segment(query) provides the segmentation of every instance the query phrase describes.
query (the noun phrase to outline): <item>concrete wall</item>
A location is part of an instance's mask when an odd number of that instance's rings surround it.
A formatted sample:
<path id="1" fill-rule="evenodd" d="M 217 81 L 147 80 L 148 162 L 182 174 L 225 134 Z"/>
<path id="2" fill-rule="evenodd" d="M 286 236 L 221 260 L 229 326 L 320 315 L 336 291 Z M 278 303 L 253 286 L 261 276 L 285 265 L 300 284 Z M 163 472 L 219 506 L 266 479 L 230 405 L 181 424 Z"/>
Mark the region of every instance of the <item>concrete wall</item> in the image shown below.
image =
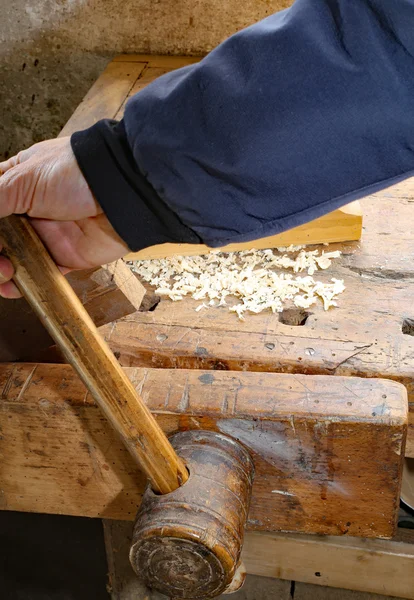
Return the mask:
<path id="1" fill-rule="evenodd" d="M 267 16 L 291 4 L 291 0 L 45 0 L 0 0 L 0 158 L 11 155 L 33 143 L 56 135 L 110 58 L 120 52 L 132 52 L 186 54 L 199 54 L 210 50 L 234 32 Z"/>

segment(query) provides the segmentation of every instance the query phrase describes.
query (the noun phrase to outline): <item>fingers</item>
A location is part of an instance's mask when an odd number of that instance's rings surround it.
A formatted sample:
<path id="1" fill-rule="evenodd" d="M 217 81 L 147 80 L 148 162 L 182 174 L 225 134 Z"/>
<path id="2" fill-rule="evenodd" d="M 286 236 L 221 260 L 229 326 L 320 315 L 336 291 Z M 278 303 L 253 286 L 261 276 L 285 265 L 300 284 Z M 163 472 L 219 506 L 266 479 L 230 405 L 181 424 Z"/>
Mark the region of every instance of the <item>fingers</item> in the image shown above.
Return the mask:
<path id="1" fill-rule="evenodd" d="M 11 281 L 8 282 L 3 284 L 0 284 L 0 296 L 6 299 L 17 299 L 21 297 L 22 295 L 15 284 Z"/>
<path id="2" fill-rule="evenodd" d="M 14 274 L 14 270 L 12 265 L 10 261 L 3 256 L 0 256 L 0 285 L 5 283 L 11 280 Z"/>
<path id="3" fill-rule="evenodd" d="M 14 275 L 14 269 L 10 261 L 3 256 L 0 255 L 0 297 L 8 299 L 16 299 L 21 297 L 22 295 L 14 282 L 11 280 Z M 65 267 L 58 266 L 58 268 L 64 275 L 70 272 L 72 269 Z M 1 246 L 0 249 L 1 252 Z"/>
<path id="4" fill-rule="evenodd" d="M 23 214 L 29 212 L 37 182 L 38 177 L 37 173 L 30 173 L 26 167 L 20 164 L 10 168 L 0 177 L 0 218 L 8 216 L 12 214 Z"/>
<path id="5" fill-rule="evenodd" d="M 18 164 L 19 160 L 18 155 L 12 157 L 6 161 L 0 162 L 0 175 L 4 174 L 6 171 Z"/>
<path id="6" fill-rule="evenodd" d="M 10 261 L 4 257 L 0 255 L 0 296 L 6 298 L 12 299 L 22 297 L 17 287 L 11 280 L 14 274 L 14 270 L 12 265 Z"/>

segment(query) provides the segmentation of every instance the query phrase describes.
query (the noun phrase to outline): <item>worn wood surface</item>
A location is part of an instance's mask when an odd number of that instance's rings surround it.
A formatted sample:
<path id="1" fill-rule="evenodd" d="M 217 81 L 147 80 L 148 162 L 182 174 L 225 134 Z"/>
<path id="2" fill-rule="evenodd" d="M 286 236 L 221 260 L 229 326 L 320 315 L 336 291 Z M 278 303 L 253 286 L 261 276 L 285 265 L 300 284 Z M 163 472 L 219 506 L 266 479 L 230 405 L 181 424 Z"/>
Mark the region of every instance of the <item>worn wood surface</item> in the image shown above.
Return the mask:
<path id="1" fill-rule="evenodd" d="M 349 598 L 338 590 L 337 595 L 328 596 L 319 588 L 320 594 L 304 594 L 304 589 L 299 586 L 290 586 L 290 580 L 373 593 L 410 599 L 414 599 L 414 532 L 407 530 L 399 530 L 404 540 L 374 540 L 344 537 L 316 536 L 292 534 L 271 534 L 250 532 L 246 534 L 243 556 L 248 573 L 289 581 L 289 585 L 284 586 L 282 581 L 272 581 L 267 598 L 299 599 L 308 598 L 316 600 Z M 113 600 L 166 600 L 166 597 L 150 591 L 138 581 L 129 564 L 128 555 L 132 532 L 132 524 L 124 521 L 104 520 L 104 530 L 108 562 L 111 596 Z M 233 598 L 259 598 L 263 590 L 263 583 L 256 581 L 257 587 L 252 596 L 237 595 Z M 355 593 L 351 597 L 359 600 L 360 596 Z M 364 595 L 364 600 L 370 599 Z"/>
<path id="2" fill-rule="evenodd" d="M 103 522 L 106 552 L 108 565 L 108 590 L 112 600 L 169 600 L 166 596 L 145 586 L 137 577 L 132 569 L 128 558 L 132 537 L 132 523 L 130 522 L 104 519 Z M 260 577 L 249 574 L 242 589 L 231 596 L 232 600 L 293 600 L 291 593 L 291 582 Z M 220 600 L 228 600 L 228 595 L 219 595 Z"/>
<path id="3" fill-rule="evenodd" d="M 414 532 L 409 530 L 401 530 L 405 541 L 358 539 L 360 538 L 281 534 L 257 533 L 250 533 L 246 535 L 243 558 L 249 573 L 309 583 L 374 593 L 410 599 L 414 600 Z"/>
<path id="4" fill-rule="evenodd" d="M 235 592 L 244 582 L 245 569 L 239 565 L 249 510 L 254 474 L 254 463 L 249 453 L 243 445 L 218 432 L 193 429 L 188 431 L 181 431 L 170 438 L 171 444 L 185 462 L 190 474 L 185 484 L 169 494 L 155 494 L 147 488 L 135 520 L 130 556 L 130 561 L 135 573 L 149 586 L 170 597 L 197 600 L 207 600 L 216 598 L 231 586 Z"/>
<path id="5" fill-rule="evenodd" d="M 14 281 L 56 343 L 76 372 L 136 462 L 148 478 L 154 491 L 164 494 L 174 491 L 189 478 L 184 462 L 179 458 L 159 426 L 124 372 L 71 287 L 54 262 L 27 218 L 23 216 L 11 215 L 0 220 L 0 238 L 4 253 L 12 262 L 14 269 Z"/>
<path id="6" fill-rule="evenodd" d="M 137 314 L 103 330 L 123 365 L 244 370 L 389 378 L 403 383 L 407 388 L 411 411 L 406 455 L 414 456 L 414 296 L 414 236 L 410 226 L 414 202 L 414 178 L 361 201 L 366 224 L 361 242 L 333 245 L 344 253 L 326 272 L 318 274 L 318 279 L 327 280 L 333 277 L 344 280 L 346 291 L 338 298 L 338 307 L 325 312 L 321 305 L 311 307 L 305 324 L 301 326 L 285 324 L 284 315 L 265 313 L 247 316 L 242 322 L 224 306 L 194 312 L 200 301 L 189 299 L 175 303 L 163 297 L 154 312 Z M 295 308 L 286 321 L 294 322 Z"/>
<path id="7" fill-rule="evenodd" d="M 75 111 L 60 133 L 59 137 L 70 135 L 75 131 L 85 129 L 89 127 L 99 120 L 105 118 L 114 118 L 121 105 L 139 76 L 145 68 L 146 63 L 142 62 L 111 62 L 89 91 L 81 103 Z"/>
<path id="8" fill-rule="evenodd" d="M 70 273 L 66 277 L 94 322 L 98 327 L 139 310 L 146 290 L 123 261 L 120 260 L 99 268 Z M 25 299 L 11 300 L 0 298 L 0 362 L 23 360 L 41 360 L 42 352 L 50 347 L 54 342 L 32 310 Z"/>
<path id="9" fill-rule="evenodd" d="M 390 381 L 241 372 L 153 369 L 125 369 L 166 434 L 191 428 L 218 430 L 240 440 L 250 451 L 255 461 L 256 471 L 249 522 L 250 529 L 265 529 L 372 536 L 392 536 L 397 509 L 406 416 L 406 393 L 404 387 Z M 145 479 L 138 473 L 134 462 L 109 426 L 80 381 L 69 365 L 25 364 L 0 365 L 1 428 L 0 453 L 1 509 L 127 519 L 134 519 Z"/>

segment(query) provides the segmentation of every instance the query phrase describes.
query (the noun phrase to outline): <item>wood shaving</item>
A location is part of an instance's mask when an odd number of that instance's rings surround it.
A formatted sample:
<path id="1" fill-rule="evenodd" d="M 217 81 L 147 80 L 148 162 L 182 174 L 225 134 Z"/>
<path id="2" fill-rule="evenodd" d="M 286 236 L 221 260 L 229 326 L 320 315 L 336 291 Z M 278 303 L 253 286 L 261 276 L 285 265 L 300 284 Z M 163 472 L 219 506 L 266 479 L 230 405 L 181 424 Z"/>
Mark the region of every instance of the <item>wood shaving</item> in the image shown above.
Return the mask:
<path id="1" fill-rule="evenodd" d="M 288 301 L 301 308 L 308 308 L 321 300 L 325 310 L 337 305 L 336 298 L 345 288 L 343 280 L 331 279 L 328 283 L 314 280 L 313 276 L 317 271 L 329 269 L 333 259 L 341 255 L 341 251 L 306 250 L 304 246 L 290 246 L 271 250 L 254 250 L 226 253 L 215 251 L 203 256 L 174 256 L 164 259 L 156 259 L 130 262 L 130 266 L 143 280 L 156 287 L 156 294 L 168 296 L 172 301 L 178 301 L 187 296 L 206 301 L 196 307 L 196 311 L 227 305 L 227 299 L 231 297 L 239 299 L 239 304 L 229 305 L 229 310 L 234 312 L 243 320 L 245 312 L 259 313 L 269 308 L 273 312 L 281 312 Z"/>

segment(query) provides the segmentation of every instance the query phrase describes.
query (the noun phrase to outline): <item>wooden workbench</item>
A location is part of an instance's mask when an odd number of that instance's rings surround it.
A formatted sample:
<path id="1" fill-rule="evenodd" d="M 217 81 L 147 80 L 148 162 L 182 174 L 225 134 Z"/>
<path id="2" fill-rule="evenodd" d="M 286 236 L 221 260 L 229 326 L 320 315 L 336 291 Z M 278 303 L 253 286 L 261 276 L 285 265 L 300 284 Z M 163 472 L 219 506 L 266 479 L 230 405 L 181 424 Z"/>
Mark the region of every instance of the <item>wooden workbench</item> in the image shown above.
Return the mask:
<path id="1" fill-rule="evenodd" d="M 407 387 L 410 406 L 410 423 L 406 451 L 406 456 L 414 456 L 414 232 L 411 224 L 414 210 L 414 178 L 362 201 L 365 224 L 362 241 L 338 245 L 344 254 L 329 268 L 329 276 L 345 280 L 346 291 L 338 299 L 338 307 L 325 312 L 321 305 L 310 308 L 304 325 L 291 325 L 284 323 L 285 315 L 266 313 L 247 316 L 245 322 L 222 306 L 193 313 L 200 301 L 189 299 L 175 303 L 163 298 L 154 311 L 135 314 L 101 329 L 124 366 L 145 366 L 243 370 L 390 378 L 403 383 Z M 295 321 L 295 313 L 285 314 L 289 322 Z M 296 323 L 305 319 L 298 309 Z"/>
<path id="2" fill-rule="evenodd" d="M 327 312 L 319 305 L 306 311 L 295 309 L 279 314 L 265 313 L 247 316 L 244 322 L 223 306 L 195 312 L 199 301 L 189 299 L 175 303 L 163 297 L 153 310 L 134 313 L 100 329 L 123 366 L 129 367 L 199 369 L 349 376 L 392 379 L 406 385 L 411 410 L 406 455 L 414 457 L 414 264 L 414 231 L 410 223 L 414 204 L 414 178 L 363 200 L 364 229 L 361 241 L 334 245 L 344 253 L 321 278 L 343 278 L 347 290 L 339 297 L 338 307 Z M 33 481 L 50 485 L 41 509 L 55 511 L 61 494 L 71 492 L 75 514 L 86 514 L 81 489 L 90 498 L 89 480 L 78 476 L 82 460 L 95 479 L 97 493 L 92 507 L 95 511 L 102 499 L 101 489 L 116 491 L 114 501 L 100 512 L 106 516 L 125 518 L 126 497 L 132 491 L 136 494 L 134 476 L 128 469 L 128 460 L 116 444 L 108 443 L 107 432 L 78 382 L 62 377 L 64 367 L 35 367 L 45 373 L 36 390 L 31 388 L 35 366 L 17 365 L 15 369 L 27 372 L 21 380 L 7 371 L 12 367 L 2 366 L 5 382 L 3 389 L 3 409 L 10 422 L 5 430 L 12 433 L 15 419 L 15 464 L 9 461 L 7 494 L 0 493 L 0 508 L 23 510 L 30 505 L 32 511 L 37 498 L 20 494 L 28 490 L 24 463 L 29 448 Z M 370 546 L 363 540 L 343 538 L 338 539 L 255 533 L 251 532 L 245 550 L 250 572 L 288 578 L 295 559 L 295 580 L 344 586 L 348 580 L 350 587 L 413 598 L 412 577 L 413 552 L 411 543 L 396 547 L 396 542 L 381 541 Z M 63 130 L 62 135 L 89 125 L 100 118 L 121 116 L 127 98 L 142 87 L 141 77 L 151 60 L 153 77 L 184 64 L 181 58 L 124 56 L 112 63 Z M 44 445 L 64 420 L 72 454 L 73 474 L 47 479 L 45 472 L 35 471 L 38 463 L 53 474 L 58 471 L 55 446 L 45 453 Z M 367 585 L 366 570 L 360 574 L 360 582 L 352 582 L 350 570 L 365 562 L 364 551 L 370 557 L 380 557 L 376 568 L 381 569 L 385 559 L 393 564 L 378 580 L 379 587 Z M 338 565 L 337 574 L 314 580 L 319 562 L 311 562 L 316 548 L 325 559 L 335 554 Z M 106 443 L 102 458 L 99 454 L 95 442 L 83 426 L 92 423 L 91 432 Z M 39 420 L 23 438 L 21 421 L 31 415 Z M 380 401 L 370 414 L 386 418 L 386 406 Z M 361 399 L 351 386 L 347 391 L 360 405 Z M 83 455 L 71 441 L 75 439 L 83 444 Z M 350 555 L 349 570 L 342 569 L 343 561 Z M 376 511 L 377 497 L 366 497 Z M 127 498 L 134 511 L 137 497 Z M 225 374 L 216 374 L 225 389 Z M 106 465 L 113 454 L 115 468 Z M 260 390 L 264 384 L 258 379 L 254 388 Z M 385 588 L 384 580 L 397 582 Z M 392 477 L 384 465 L 384 477 Z M 300 522 L 296 531 L 307 530 Z M 203 382 L 211 380 L 203 372 Z M 291 517 L 296 507 L 285 514 Z M 226 408 L 226 394 L 221 405 Z"/>

